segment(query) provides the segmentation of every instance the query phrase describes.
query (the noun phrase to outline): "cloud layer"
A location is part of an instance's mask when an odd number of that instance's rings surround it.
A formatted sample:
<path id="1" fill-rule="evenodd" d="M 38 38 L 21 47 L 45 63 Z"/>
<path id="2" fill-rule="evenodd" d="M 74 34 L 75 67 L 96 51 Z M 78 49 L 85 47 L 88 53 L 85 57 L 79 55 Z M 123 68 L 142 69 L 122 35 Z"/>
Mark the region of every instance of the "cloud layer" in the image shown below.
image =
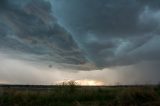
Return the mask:
<path id="1" fill-rule="evenodd" d="M 159 1 L 157 0 L 150 1 L 136 0 L 100 0 L 102 1 L 96 0 L 68 0 L 70 1 L 62 0 L 54 0 L 53 7 L 55 9 L 55 13 L 61 23 L 72 32 L 74 37 L 77 41 L 77 42 L 85 52 L 88 58 L 96 64 L 96 66 L 102 68 L 110 66 L 121 65 L 128 65 L 137 63 L 141 61 L 149 61 L 160 60 L 160 50 L 158 47 L 160 38 L 159 33 L 160 19 L 159 21 L 160 14 Z"/>
<path id="2" fill-rule="evenodd" d="M 11 1 L 13 0 L 2 0 L 0 4 L 1 4 L 0 12 L 1 10 L 0 19 L 1 19 L 0 24 L 0 48 L 2 53 L 2 51 L 9 54 L 15 54 L 19 53 L 20 56 L 17 56 L 18 58 L 26 55 L 30 55 L 32 56 L 32 60 L 34 60 L 38 62 L 51 62 L 51 64 L 55 63 L 59 63 L 77 65 L 86 64 L 87 60 L 84 58 L 83 54 L 72 37 L 70 33 L 58 24 L 56 18 L 54 17 L 51 5 L 49 2 L 41 0 L 27 0 L 22 2 L 21 0 Z"/>
<path id="3" fill-rule="evenodd" d="M 13 57 L 27 61 L 34 61 L 38 63 L 51 64 L 50 67 L 59 65 L 63 67 L 74 69 L 86 70 L 93 69 L 101 69 L 110 67 L 132 65 L 137 64 L 141 62 L 148 62 L 159 63 L 160 59 L 160 50 L 158 46 L 160 43 L 160 30 L 159 32 L 160 24 L 160 7 L 160 2 L 157 0 L 148 1 L 150 0 L 80 0 L 28 0 L 24 1 L 20 0 L 1 0 L 0 5 L 0 51 L 9 54 Z"/>

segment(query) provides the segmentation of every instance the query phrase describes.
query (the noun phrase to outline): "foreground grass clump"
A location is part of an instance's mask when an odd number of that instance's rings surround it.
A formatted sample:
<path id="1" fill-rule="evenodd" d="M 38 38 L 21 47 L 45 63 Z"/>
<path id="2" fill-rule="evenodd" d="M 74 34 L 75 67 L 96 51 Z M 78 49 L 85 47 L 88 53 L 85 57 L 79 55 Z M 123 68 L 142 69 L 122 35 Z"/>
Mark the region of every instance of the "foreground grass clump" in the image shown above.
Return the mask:
<path id="1" fill-rule="evenodd" d="M 21 87 L 13 88 L 15 87 L 7 88 L 1 88 L 0 93 L 0 106 L 160 106 L 160 87 L 156 86 L 150 86 L 124 87 L 123 86 L 119 87 L 87 87 L 77 86 L 73 83 L 72 83 L 68 85 L 54 86 L 50 88 L 37 88 L 27 87 L 22 89 Z"/>

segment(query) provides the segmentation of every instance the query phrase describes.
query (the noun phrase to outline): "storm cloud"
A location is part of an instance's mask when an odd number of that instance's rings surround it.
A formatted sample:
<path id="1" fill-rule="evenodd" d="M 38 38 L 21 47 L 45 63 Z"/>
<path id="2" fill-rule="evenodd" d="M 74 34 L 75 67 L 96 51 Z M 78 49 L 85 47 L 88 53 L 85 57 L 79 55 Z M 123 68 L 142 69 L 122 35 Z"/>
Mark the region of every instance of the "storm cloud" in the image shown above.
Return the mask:
<path id="1" fill-rule="evenodd" d="M 143 84 L 146 82 L 156 83 L 160 81 L 159 75 L 160 63 L 160 47 L 159 49 L 160 41 L 160 0 L 1 0 L 0 3 L 0 77 L 0 84 L 1 82 L 45 84 L 42 82 L 47 82 L 47 84 L 61 80 L 94 79 L 101 80 L 107 84 L 115 84 L 118 82 L 125 84 Z"/>
<path id="2" fill-rule="evenodd" d="M 86 52 L 87 57 L 97 65 L 97 67 L 101 68 L 120 65 L 120 66 L 127 65 L 135 64 L 142 61 L 154 61 L 154 60 L 158 61 L 160 60 L 159 56 L 160 50 L 158 46 L 160 38 L 159 33 L 160 19 L 159 21 L 160 13 L 160 5 L 158 0 L 149 1 L 139 0 L 100 0 L 102 1 L 94 0 L 68 0 L 70 1 L 62 0 L 54 0 L 53 7 L 57 12 L 55 13 L 59 20 L 61 24 L 65 26 L 69 31 L 73 33 L 73 37 L 84 51 Z"/>
<path id="3" fill-rule="evenodd" d="M 10 0 L 2 0 L 0 4 L 0 12 L 1 10 L 0 19 L 1 19 L 0 24 L 0 48 L 2 52 L 9 53 L 16 54 L 18 53 L 22 56 L 16 57 L 23 57 L 23 55 L 32 55 L 33 58 L 30 60 L 37 62 L 41 60 L 48 63 L 53 64 L 57 63 L 72 68 L 77 66 L 80 70 L 82 66 L 94 68 L 100 68 L 98 69 L 109 67 L 130 65 L 138 63 L 142 61 L 160 61 L 160 50 L 158 46 L 160 38 L 159 33 L 160 19 L 159 21 L 160 14 L 159 1 L 155 0 L 153 1 L 133 0 L 119 0 L 121 1 L 113 0 L 100 0 L 102 1 L 94 0 L 68 0 L 70 1 L 62 0 L 25 0 L 27 1 L 18 0 L 14 1 Z"/>
<path id="4" fill-rule="evenodd" d="M 55 63 L 60 63 L 76 65 L 86 64 L 87 62 L 78 46 L 73 39 L 70 33 L 58 24 L 57 21 L 52 12 L 51 4 L 49 2 L 41 0 L 25 0 L 27 1 L 18 0 L 14 1 L 10 0 L 2 0 L 1 2 L 1 6 L 0 11 L 1 9 L 0 20 L 1 18 L 0 25 L 0 38 L 1 36 L 0 43 L 0 47 L 1 51 L 15 51 L 15 53 L 20 52 L 20 54 L 22 54 L 35 55 L 35 56 L 32 60 L 38 61 L 42 61 L 40 60 L 51 62 L 53 65 L 52 61 Z"/>

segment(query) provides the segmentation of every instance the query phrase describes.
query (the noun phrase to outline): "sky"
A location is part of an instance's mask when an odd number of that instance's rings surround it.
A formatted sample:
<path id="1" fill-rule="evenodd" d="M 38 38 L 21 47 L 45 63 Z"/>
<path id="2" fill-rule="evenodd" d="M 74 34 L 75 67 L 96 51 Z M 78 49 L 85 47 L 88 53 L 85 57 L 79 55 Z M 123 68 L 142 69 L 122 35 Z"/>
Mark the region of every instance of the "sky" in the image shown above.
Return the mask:
<path id="1" fill-rule="evenodd" d="M 62 81 L 74 80 L 82 82 L 91 81 L 100 82 L 106 85 L 127 84 L 153 84 L 160 83 L 160 47 L 159 49 L 160 41 L 160 0 L 1 0 L 0 3 L 0 83 L 19 84 L 55 84 Z"/>

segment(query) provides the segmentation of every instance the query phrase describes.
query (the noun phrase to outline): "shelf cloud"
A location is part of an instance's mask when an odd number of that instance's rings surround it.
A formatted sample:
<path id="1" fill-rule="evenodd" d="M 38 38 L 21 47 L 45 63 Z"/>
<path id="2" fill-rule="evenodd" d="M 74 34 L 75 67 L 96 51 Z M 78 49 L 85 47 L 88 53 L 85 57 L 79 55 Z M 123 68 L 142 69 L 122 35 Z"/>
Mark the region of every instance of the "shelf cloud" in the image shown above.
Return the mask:
<path id="1" fill-rule="evenodd" d="M 27 66 L 34 68 L 39 67 L 57 68 L 65 71 L 74 72 L 94 70 L 101 70 L 111 69 L 116 70 L 119 74 L 121 69 L 130 70 L 141 74 L 144 73 L 142 79 L 146 77 L 147 73 L 151 73 L 153 71 L 151 79 L 158 81 L 158 77 L 155 74 L 158 72 L 160 60 L 160 47 L 159 49 L 160 41 L 160 4 L 159 0 L 88 0 L 20 0 L 0 0 L 0 56 L 4 60 L 13 60 L 18 61 L 17 64 L 23 63 L 28 65 L 25 67 L 27 70 Z M 6 64 L 6 61 L 1 61 L 0 64 Z M 6 54 L 3 58 L 1 54 Z M 10 68 L 10 63 L 6 65 Z M 127 74 L 124 79 L 128 78 Z M 29 66 L 28 63 L 32 63 Z M 153 78 L 154 74 L 156 77 Z"/>
<path id="2" fill-rule="evenodd" d="M 100 0 L 102 1 L 94 0 L 68 0 L 70 1 L 62 0 L 54 0 L 53 7 L 56 11 L 55 14 L 58 18 L 62 25 L 64 25 L 69 31 L 73 33 L 74 38 L 76 39 L 78 44 L 85 52 L 89 60 L 96 64 L 97 67 L 102 68 L 108 67 L 117 66 L 129 65 L 138 63 L 142 61 L 149 61 L 160 60 L 159 55 L 160 50 L 157 45 L 159 45 L 159 39 L 160 41 L 159 33 L 160 19 L 159 21 L 160 13 L 160 7 L 159 9 L 160 2 L 157 0 L 150 1 L 138 0 Z"/>

